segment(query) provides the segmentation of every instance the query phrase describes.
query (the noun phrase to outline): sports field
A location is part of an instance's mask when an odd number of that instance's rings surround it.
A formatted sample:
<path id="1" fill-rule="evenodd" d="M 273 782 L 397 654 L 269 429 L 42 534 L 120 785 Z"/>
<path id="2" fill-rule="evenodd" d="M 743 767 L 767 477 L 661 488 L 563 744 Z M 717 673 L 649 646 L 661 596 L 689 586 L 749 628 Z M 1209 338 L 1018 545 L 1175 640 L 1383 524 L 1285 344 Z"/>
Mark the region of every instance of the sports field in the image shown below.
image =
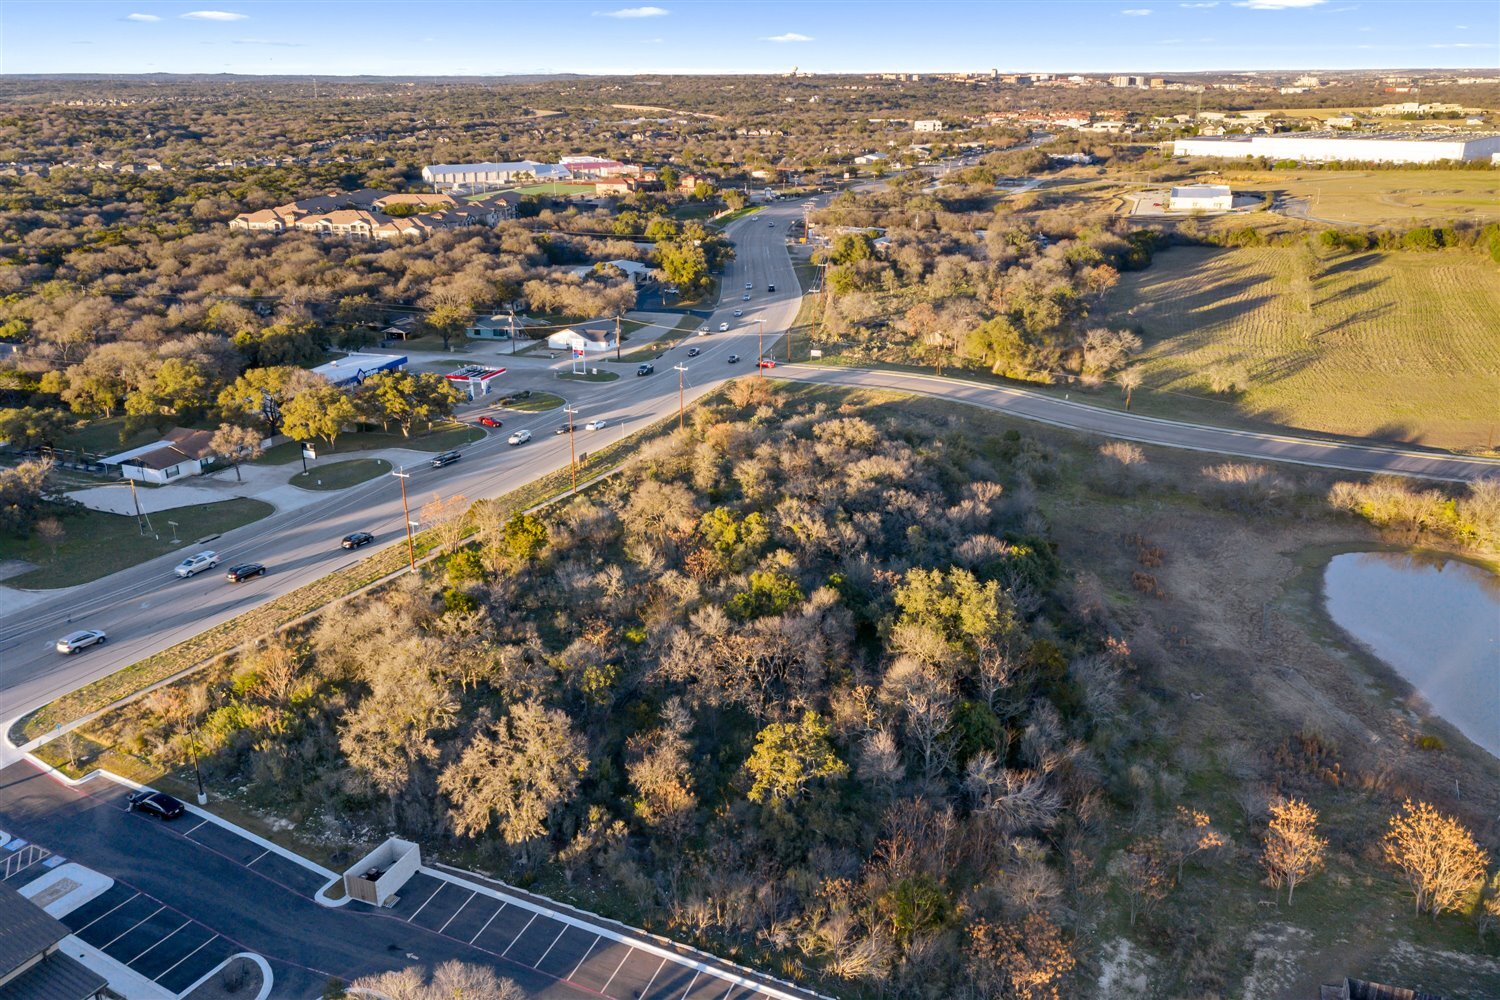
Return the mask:
<path id="1" fill-rule="evenodd" d="M 1470 451 L 1493 449 L 1500 440 L 1500 270 L 1485 257 L 1460 251 L 1371 253 L 1326 260 L 1309 291 L 1296 250 L 1276 248 L 1226 250 L 1185 248 L 1162 252 L 1147 270 L 1123 274 L 1100 315 L 1111 325 L 1139 327 L 1147 344 L 1142 356 L 1145 390 L 1134 393 L 1136 411 L 1216 423 L 1253 421 L 1334 434 L 1378 438 Z M 1243 389 L 1215 393 L 1211 384 L 1216 375 L 1247 382 Z"/>
<path id="2" fill-rule="evenodd" d="M 1229 184 L 1238 193 L 1274 192 L 1306 201 L 1308 216 L 1340 223 L 1402 227 L 1468 221 L 1483 224 L 1500 221 L 1500 174 L 1493 170 L 1416 170 L 1338 171 L 1305 170 L 1251 171 L 1225 169 L 1220 182 Z"/>

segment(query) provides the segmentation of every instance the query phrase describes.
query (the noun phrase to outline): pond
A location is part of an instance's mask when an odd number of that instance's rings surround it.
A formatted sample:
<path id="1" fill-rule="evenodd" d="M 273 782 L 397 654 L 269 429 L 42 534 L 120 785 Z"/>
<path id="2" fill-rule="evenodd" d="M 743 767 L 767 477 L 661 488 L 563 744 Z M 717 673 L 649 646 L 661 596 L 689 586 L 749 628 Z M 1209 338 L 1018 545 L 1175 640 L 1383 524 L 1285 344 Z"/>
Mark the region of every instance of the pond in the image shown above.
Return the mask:
<path id="1" fill-rule="evenodd" d="M 1331 619 L 1397 672 L 1426 700 L 1431 709 L 1493 755 L 1500 758 L 1500 578 L 1464 562 L 1400 553 L 1365 552 L 1340 554 L 1331 560 L 1324 574 L 1324 598 Z"/>

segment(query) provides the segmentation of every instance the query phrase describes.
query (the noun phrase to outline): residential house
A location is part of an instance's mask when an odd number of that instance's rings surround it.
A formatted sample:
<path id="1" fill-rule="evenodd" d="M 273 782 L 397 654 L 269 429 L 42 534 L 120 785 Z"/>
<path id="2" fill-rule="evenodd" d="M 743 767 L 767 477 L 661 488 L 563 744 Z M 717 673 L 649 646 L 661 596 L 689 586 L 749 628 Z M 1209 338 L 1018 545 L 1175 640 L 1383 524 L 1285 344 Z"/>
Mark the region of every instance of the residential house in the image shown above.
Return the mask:
<path id="1" fill-rule="evenodd" d="M 513 334 L 519 339 L 527 336 L 526 329 L 536 324 L 534 320 L 507 313 L 476 317 L 465 327 L 465 335 L 472 339 L 486 339 L 509 340 Z"/>
<path id="2" fill-rule="evenodd" d="M 453 207 L 457 204 L 451 196 L 438 193 L 397 193 L 383 195 L 373 201 L 372 208 L 377 211 L 386 212 L 393 206 L 411 206 L 421 212 Z"/>
<path id="3" fill-rule="evenodd" d="M 943 132 L 943 124 L 941 120 L 931 119 L 933 120 L 917 120 L 913 121 L 913 130 L 917 132 Z"/>
<path id="4" fill-rule="evenodd" d="M 595 321 L 576 325 L 553 333 L 546 339 L 549 347 L 558 350 L 571 350 L 575 355 L 584 356 L 613 350 L 618 346 L 613 321 Z"/>
<path id="5" fill-rule="evenodd" d="M 200 474 L 215 461 L 210 447 L 213 431 L 177 428 L 168 431 L 162 440 L 100 459 L 101 464 L 118 466 L 123 478 L 160 485 Z"/>
<path id="6" fill-rule="evenodd" d="M 0 990 L 0 1000 L 95 1000 L 116 995 L 107 991 L 108 980 L 60 949 L 71 933 L 66 926 L 8 884 L 0 883 Z"/>
<path id="7" fill-rule="evenodd" d="M 609 179 L 596 182 L 594 186 L 595 193 L 601 195 L 623 195 L 643 191 L 663 191 L 663 186 L 654 174 L 649 173 L 639 177 L 628 176 Z"/>
<path id="8" fill-rule="evenodd" d="M 627 259 L 616 259 L 605 262 L 605 265 L 615 267 L 630 277 L 634 285 L 639 286 L 653 282 L 656 276 L 656 271 L 650 265 Z"/>
<path id="9" fill-rule="evenodd" d="M 881 163 L 889 159 L 885 154 L 877 152 L 872 152 L 855 156 L 854 163 L 858 165 L 867 165 Z"/>

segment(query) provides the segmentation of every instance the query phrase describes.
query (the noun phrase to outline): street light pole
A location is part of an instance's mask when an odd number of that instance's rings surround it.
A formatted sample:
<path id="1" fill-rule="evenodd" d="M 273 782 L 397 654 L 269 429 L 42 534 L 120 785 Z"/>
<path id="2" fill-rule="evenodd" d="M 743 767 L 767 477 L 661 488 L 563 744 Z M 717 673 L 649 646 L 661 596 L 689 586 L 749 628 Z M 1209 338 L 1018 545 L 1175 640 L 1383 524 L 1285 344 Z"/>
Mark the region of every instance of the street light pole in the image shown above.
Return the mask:
<path id="1" fill-rule="evenodd" d="M 615 332 L 617 355 L 617 362 L 621 360 L 621 320 L 618 314 L 615 318 Z"/>
<path id="2" fill-rule="evenodd" d="M 564 409 L 568 416 L 568 432 L 570 451 L 570 466 L 572 474 L 572 492 L 576 494 L 577 486 L 577 465 L 574 435 L 574 415 L 577 411 L 575 407 L 569 406 Z"/>
<path id="3" fill-rule="evenodd" d="M 403 468 L 399 468 L 391 474 L 400 480 L 404 516 L 408 543 L 410 570 L 415 572 L 414 545 L 406 486 L 406 482 L 412 474 L 405 473 Z"/>
<path id="4" fill-rule="evenodd" d="M 683 430 L 685 417 L 684 386 L 684 380 L 685 374 L 688 370 L 686 365 L 680 363 L 675 366 L 675 370 L 679 371 L 679 430 Z"/>
<path id="5" fill-rule="evenodd" d="M 192 733 L 191 747 L 197 787 L 197 801 L 200 806 L 207 805 L 207 796 L 200 768 L 198 751 L 199 741 L 199 732 L 198 727 L 194 726 Z"/>
<path id="6" fill-rule="evenodd" d="M 757 342 L 758 346 L 756 367 L 758 377 L 764 378 L 764 368 L 761 363 L 764 357 L 763 348 L 764 319 L 757 320 L 758 326 Z"/>

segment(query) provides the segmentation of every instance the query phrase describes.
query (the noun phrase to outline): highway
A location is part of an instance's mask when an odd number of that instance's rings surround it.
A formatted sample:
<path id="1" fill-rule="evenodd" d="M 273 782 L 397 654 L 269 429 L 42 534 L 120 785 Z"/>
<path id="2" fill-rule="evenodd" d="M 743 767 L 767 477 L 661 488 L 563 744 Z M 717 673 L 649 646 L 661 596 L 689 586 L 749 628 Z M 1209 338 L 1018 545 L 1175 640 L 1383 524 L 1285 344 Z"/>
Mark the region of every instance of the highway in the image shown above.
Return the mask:
<path id="1" fill-rule="evenodd" d="M 5 724 L 52 699 L 368 556 L 378 546 L 405 544 L 403 511 L 397 479 L 385 477 L 328 496 L 327 501 L 268 517 L 198 546 L 194 545 L 79 587 L 0 619 L 0 720 Z M 792 324 L 800 304 L 799 287 L 784 243 L 787 224 L 802 217 L 801 203 L 772 204 L 727 226 L 737 252 L 722 274 L 720 306 L 708 322 L 709 335 L 690 338 L 655 362 L 655 375 L 636 378 L 633 368 L 617 366 L 623 377 L 608 383 L 556 382 L 549 371 L 532 385 L 563 394 L 577 408 L 575 442 L 578 452 L 586 452 L 678 411 L 678 362 L 687 365 L 685 396 L 689 403 L 731 376 L 754 374 L 759 322 L 764 322 L 766 344 Z M 499 496 L 570 463 L 568 437 L 552 433 L 567 415 L 555 410 L 543 413 L 506 415 L 504 428 L 467 447 L 460 462 L 437 470 L 425 463 L 409 468 L 408 495 L 414 512 L 435 494 L 476 499 Z M 80 628 L 104 628 L 109 642 L 65 657 L 52 648 L 58 637 Z M 188 579 L 176 579 L 172 569 L 185 555 L 206 548 L 219 553 L 221 566 Z M 268 574 L 237 585 L 225 582 L 224 570 L 235 561 L 266 563 Z M 341 537 L 358 529 L 375 533 L 377 543 L 352 552 L 340 548 Z M 505 442 L 510 432 L 531 428 L 533 441 L 513 448 Z M 16 758 L 13 750 L 0 738 L 0 766 Z M 582 424 L 600 417 L 608 422 L 602 431 L 585 431 Z M 736 366 L 726 363 L 732 353 L 742 358 Z M 695 359 L 686 356 L 693 346 L 703 353 Z M 748 282 L 751 300 L 742 301 Z"/>
<path id="2" fill-rule="evenodd" d="M 0 720 L 8 722 L 64 693 L 125 666 L 368 555 L 367 549 L 345 553 L 337 543 L 347 533 L 362 529 L 377 534 L 377 545 L 405 544 L 398 482 L 385 477 L 329 496 L 328 501 L 267 518 L 213 540 L 209 546 L 221 556 L 221 568 L 184 581 L 173 577 L 172 568 L 193 546 L 72 590 L 0 620 Z M 731 376 L 752 374 L 757 352 L 757 324 L 764 323 L 766 349 L 792 325 L 800 304 L 799 286 L 784 242 L 787 224 L 802 215 L 802 205 L 782 202 L 733 222 L 727 230 L 738 251 L 722 277 L 720 302 L 705 337 L 691 337 L 656 361 L 656 374 L 638 378 L 626 367 L 620 380 L 607 383 L 547 383 L 568 396 L 579 424 L 602 416 L 608 422 L 604 431 L 576 431 L 576 445 L 580 453 L 675 412 L 679 401 L 675 363 L 687 364 L 685 398 L 694 400 Z M 797 364 L 777 367 L 776 376 L 797 381 L 918 393 L 996 410 L 1023 419 L 1107 437 L 1260 460 L 1460 482 L 1500 476 L 1500 461 L 1175 422 L 1093 407 L 1017 388 L 926 375 Z M 464 460 L 443 469 L 415 466 L 408 484 L 414 510 L 437 493 L 478 499 L 500 495 L 569 464 L 568 437 L 552 432 L 566 417 L 557 412 L 507 416 L 504 429 L 464 449 Z M 82 627 L 106 629 L 110 643 L 65 658 L 52 649 L 57 637 Z M 267 563 L 269 575 L 236 585 L 225 583 L 222 569 L 242 559 Z M 533 441 L 513 449 L 504 440 L 512 430 L 531 428 Z M 10 747 L 0 739 L 0 766 L 15 757 Z M 739 366 L 725 363 L 731 353 L 742 357 Z M 699 358 L 686 357 L 692 346 L 703 351 Z M 749 282 L 751 301 L 740 300 Z"/>

